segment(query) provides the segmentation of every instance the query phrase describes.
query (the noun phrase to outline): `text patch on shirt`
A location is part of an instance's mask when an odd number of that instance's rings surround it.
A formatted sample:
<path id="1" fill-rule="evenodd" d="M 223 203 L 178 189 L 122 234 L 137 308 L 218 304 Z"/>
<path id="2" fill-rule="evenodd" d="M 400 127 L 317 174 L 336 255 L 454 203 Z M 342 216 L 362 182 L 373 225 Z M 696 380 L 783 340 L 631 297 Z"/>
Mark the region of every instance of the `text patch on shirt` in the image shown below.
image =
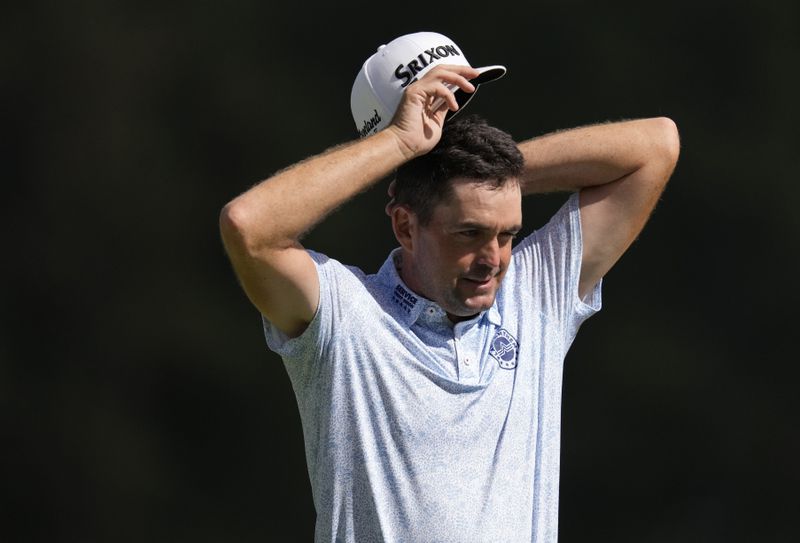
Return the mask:
<path id="1" fill-rule="evenodd" d="M 408 313 L 412 310 L 418 301 L 417 297 L 403 287 L 402 285 L 398 284 L 394 290 L 392 298 L 395 303 Z"/>

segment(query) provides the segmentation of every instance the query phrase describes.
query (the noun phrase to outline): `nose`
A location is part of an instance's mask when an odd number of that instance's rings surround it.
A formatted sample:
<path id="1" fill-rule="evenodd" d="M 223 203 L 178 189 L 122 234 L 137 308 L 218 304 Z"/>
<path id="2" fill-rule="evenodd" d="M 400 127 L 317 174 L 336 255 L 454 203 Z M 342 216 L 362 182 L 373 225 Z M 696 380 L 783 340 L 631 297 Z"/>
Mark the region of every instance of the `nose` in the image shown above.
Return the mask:
<path id="1" fill-rule="evenodd" d="M 482 265 L 496 270 L 500 265 L 500 255 L 501 251 L 499 242 L 496 237 L 492 237 L 489 241 L 482 246 L 479 254 L 478 263 Z"/>

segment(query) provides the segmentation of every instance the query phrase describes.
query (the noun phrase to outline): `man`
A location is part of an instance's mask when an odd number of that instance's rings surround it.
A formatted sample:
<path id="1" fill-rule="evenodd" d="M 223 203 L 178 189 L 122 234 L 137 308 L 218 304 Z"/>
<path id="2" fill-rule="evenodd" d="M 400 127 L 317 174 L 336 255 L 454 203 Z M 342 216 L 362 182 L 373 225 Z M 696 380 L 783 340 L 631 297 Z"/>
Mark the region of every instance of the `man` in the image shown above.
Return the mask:
<path id="1" fill-rule="evenodd" d="M 244 291 L 262 314 L 268 345 L 282 356 L 297 396 L 317 517 L 316 541 L 549 542 L 557 540 L 561 384 L 563 359 L 581 323 L 600 308 L 600 281 L 641 231 L 676 164 L 679 146 L 675 124 L 664 118 L 600 124 L 545 135 L 516 145 L 508 135 L 478 118 L 456 114 L 479 83 L 503 75 L 503 67 L 472 68 L 454 42 L 439 34 L 421 33 L 396 38 L 368 59 L 354 84 L 352 109 L 361 138 L 295 164 L 230 201 L 220 216 L 223 241 Z M 387 208 L 399 245 L 376 274 L 368 274 L 302 247 L 298 239 L 334 209 L 395 171 L 392 202 Z M 548 224 L 511 248 L 522 222 L 521 196 L 558 190 L 573 192 Z"/>

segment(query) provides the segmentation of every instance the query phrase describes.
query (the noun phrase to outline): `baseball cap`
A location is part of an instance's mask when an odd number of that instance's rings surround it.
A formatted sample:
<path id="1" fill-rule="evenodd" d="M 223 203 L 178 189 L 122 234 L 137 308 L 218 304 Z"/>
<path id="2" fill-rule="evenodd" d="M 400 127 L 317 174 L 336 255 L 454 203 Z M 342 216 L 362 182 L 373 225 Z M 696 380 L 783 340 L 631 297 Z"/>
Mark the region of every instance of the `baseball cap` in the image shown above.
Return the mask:
<path id="1" fill-rule="evenodd" d="M 398 37 L 386 44 L 380 46 L 376 52 L 366 60 L 357 75 L 351 91 L 351 109 L 357 130 L 362 137 L 376 133 L 389 125 L 400 102 L 406 87 L 421 77 L 438 64 L 448 64 L 470 66 L 462 50 L 449 38 L 437 32 L 417 32 Z M 481 73 L 470 81 L 476 88 L 474 93 L 468 93 L 456 88 L 454 92 L 460 111 L 472 99 L 480 84 L 498 79 L 506 73 L 506 68 L 500 64 L 476 68 Z M 446 119 L 453 116 L 454 112 L 448 111 Z"/>

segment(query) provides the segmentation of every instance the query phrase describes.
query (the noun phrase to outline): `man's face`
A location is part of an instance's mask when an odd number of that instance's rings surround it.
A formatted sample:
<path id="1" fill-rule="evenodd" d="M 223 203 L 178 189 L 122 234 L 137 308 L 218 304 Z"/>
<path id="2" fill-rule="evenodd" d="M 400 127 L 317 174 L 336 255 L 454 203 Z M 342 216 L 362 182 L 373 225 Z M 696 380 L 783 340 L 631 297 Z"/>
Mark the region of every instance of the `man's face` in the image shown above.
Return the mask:
<path id="1" fill-rule="evenodd" d="M 430 222 L 413 230 L 412 239 L 412 263 L 409 270 L 404 269 L 404 278 L 412 289 L 439 304 L 453 321 L 468 319 L 492 305 L 511 258 L 512 242 L 520 228 L 522 219 L 520 187 L 512 179 L 499 188 L 490 187 L 469 179 L 457 179 L 452 182 L 452 192 L 450 197 L 435 207 Z"/>

